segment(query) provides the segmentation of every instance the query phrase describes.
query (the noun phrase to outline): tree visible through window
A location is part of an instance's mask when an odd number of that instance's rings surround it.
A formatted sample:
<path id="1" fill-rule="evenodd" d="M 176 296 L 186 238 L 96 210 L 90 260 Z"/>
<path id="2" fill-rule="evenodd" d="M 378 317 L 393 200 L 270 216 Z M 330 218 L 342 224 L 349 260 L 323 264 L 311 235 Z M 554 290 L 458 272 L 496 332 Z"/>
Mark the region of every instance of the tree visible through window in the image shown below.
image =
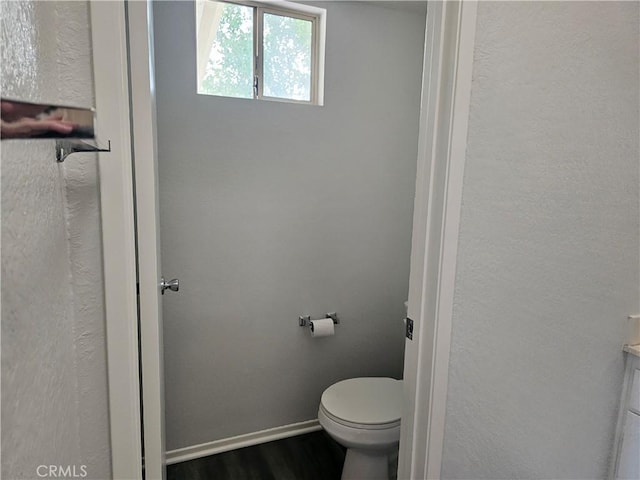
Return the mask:
<path id="1" fill-rule="evenodd" d="M 196 8 L 198 54 L 198 93 L 243 98 L 266 98 L 318 103 L 318 64 L 317 17 L 304 12 L 283 9 L 257 3 L 236 3 L 208 0 L 198 0 Z"/>

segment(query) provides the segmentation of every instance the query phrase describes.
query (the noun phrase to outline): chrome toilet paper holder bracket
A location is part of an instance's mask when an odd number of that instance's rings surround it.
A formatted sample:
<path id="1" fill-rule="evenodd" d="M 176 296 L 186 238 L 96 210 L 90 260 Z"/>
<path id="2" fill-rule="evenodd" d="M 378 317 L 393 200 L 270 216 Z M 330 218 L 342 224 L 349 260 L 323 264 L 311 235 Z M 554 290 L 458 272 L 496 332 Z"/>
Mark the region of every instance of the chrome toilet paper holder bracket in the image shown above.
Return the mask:
<path id="1" fill-rule="evenodd" d="M 303 327 L 312 325 L 311 324 L 311 316 L 309 315 L 302 315 L 304 316 L 299 316 L 299 326 Z M 332 319 L 334 324 L 339 324 L 340 322 L 336 312 L 330 312 L 332 313 L 327 313 L 323 318 L 328 318 Z"/>

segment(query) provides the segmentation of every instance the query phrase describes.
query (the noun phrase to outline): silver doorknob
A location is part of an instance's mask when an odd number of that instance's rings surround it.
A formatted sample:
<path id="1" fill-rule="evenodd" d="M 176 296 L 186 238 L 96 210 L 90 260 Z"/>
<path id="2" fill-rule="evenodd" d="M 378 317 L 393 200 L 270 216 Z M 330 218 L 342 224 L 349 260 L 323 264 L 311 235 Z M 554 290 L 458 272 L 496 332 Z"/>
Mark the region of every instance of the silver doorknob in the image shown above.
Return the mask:
<path id="1" fill-rule="evenodd" d="M 160 285 L 162 296 L 166 292 L 164 291 L 168 289 L 175 292 L 179 291 L 179 279 L 173 279 L 167 282 L 165 280 L 162 276 Z"/>

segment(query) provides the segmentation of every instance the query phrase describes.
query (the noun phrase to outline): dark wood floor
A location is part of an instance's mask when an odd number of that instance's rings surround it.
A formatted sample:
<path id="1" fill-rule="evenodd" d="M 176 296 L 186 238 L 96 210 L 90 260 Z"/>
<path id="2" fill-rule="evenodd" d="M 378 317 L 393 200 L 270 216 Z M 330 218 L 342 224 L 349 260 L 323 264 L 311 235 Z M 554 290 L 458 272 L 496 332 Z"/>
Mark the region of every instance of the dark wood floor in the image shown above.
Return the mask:
<path id="1" fill-rule="evenodd" d="M 340 480 L 345 453 L 345 449 L 328 436 L 324 430 L 245 448 L 167 466 L 167 480 Z"/>

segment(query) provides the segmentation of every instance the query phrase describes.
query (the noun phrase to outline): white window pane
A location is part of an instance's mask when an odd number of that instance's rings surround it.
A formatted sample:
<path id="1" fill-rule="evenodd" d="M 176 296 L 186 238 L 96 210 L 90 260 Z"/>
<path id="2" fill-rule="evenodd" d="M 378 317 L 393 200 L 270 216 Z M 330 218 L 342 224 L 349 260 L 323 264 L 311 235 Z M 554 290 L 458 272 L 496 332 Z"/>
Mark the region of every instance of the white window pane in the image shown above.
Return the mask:
<path id="1" fill-rule="evenodd" d="M 209 0 L 202 2 L 198 2 L 197 17 L 198 64 L 199 68 L 198 77 L 198 93 L 235 97 L 253 98 L 253 61 L 254 55 L 253 44 L 253 16 L 254 8 L 245 6 Z"/>
<path id="2" fill-rule="evenodd" d="M 312 21 L 305 20 L 273 14 L 265 13 L 263 20 L 264 31 L 263 36 L 263 96 L 306 101 L 311 101 L 312 32 Z"/>

